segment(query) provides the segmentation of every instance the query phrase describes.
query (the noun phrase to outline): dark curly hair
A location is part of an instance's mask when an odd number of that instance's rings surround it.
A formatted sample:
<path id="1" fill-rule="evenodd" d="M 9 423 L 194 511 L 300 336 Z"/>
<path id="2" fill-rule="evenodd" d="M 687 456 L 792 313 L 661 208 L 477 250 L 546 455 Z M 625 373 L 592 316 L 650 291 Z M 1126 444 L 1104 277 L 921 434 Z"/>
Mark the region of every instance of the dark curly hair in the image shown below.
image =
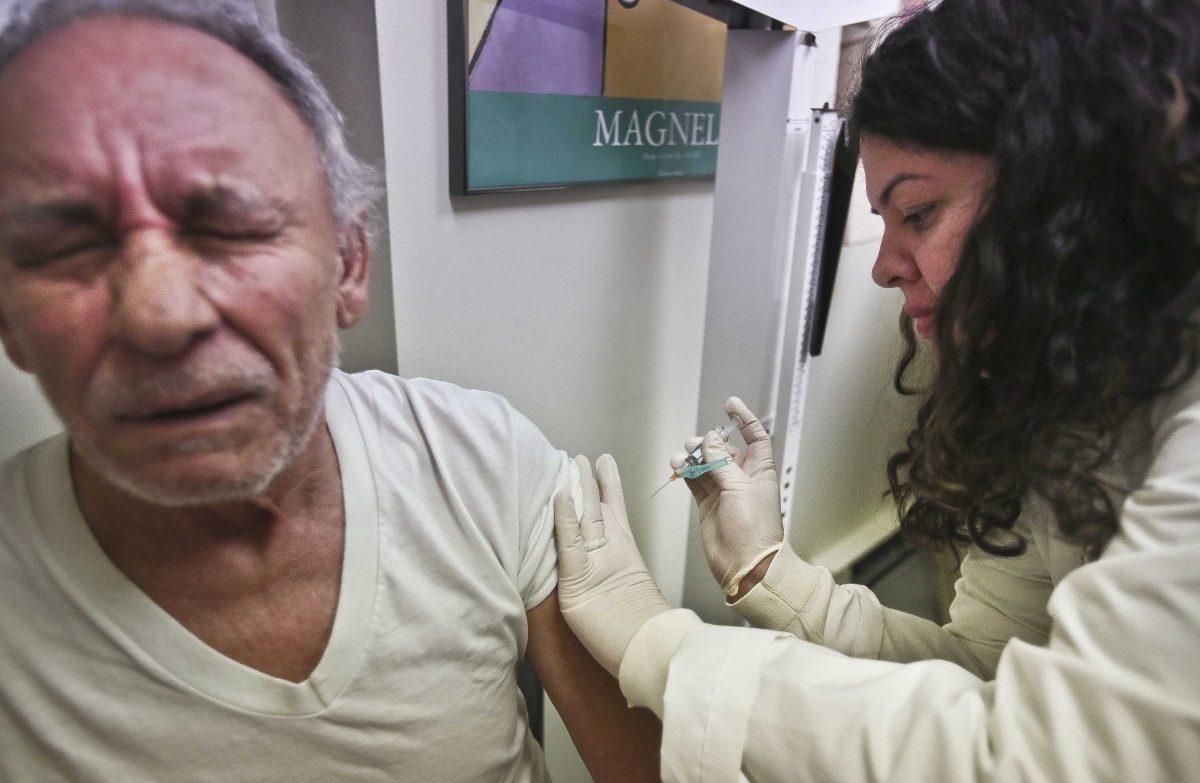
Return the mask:
<path id="1" fill-rule="evenodd" d="M 939 547 L 967 541 L 997 555 L 1020 555 L 1027 543 L 1011 529 L 1031 492 L 1047 500 L 1062 535 L 1097 557 L 1118 528 L 1117 489 L 1105 479 L 1122 440 L 1122 429 L 1141 405 L 1183 382 L 1197 366 L 1197 327 L 1181 297 L 1200 267 L 1200 3 L 1195 0 L 947 0 L 902 20 L 866 60 L 850 113 L 853 132 L 887 138 L 902 145 L 986 154 L 996 163 L 993 188 L 936 306 L 935 375 L 904 449 L 888 460 L 889 482 L 906 535 L 916 543 Z M 908 349 L 895 375 L 901 393 L 916 349 L 911 322 L 904 328 Z"/>

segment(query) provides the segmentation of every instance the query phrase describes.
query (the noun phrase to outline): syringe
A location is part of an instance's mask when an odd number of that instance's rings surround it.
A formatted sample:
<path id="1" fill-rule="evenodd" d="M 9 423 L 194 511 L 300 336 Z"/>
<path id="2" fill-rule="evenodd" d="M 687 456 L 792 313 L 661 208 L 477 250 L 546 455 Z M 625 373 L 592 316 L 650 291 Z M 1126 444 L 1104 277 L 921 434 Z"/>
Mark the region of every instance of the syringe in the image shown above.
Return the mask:
<path id="1" fill-rule="evenodd" d="M 654 492 L 651 497 L 657 494 L 673 481 L 681 477 L 693 479 L 730 462 L 728 457 L 711 463 L 703 463 L 703 445 L 702 443 L 689 453 L 678 469 L 669 477 L 667 481 Z M 743 425 L 742 419 L 734 413 L 727 424 L 717 426 L 713 428 L 721 439 L 727 443 L 734 430 L 739 430 Z"/>

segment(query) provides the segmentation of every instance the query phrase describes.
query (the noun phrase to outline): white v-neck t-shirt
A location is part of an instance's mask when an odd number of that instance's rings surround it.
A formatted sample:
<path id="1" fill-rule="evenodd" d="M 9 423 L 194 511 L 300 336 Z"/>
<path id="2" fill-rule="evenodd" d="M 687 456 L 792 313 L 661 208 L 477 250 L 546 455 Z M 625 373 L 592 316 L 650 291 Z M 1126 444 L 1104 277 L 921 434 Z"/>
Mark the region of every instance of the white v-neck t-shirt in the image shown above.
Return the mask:
<path id="1" fill-rule="evenodd" d="M 326 392 L 326 415 L 342 473 L 346 525 L 342 580 L 331 637 L 319 663 L 306 682 L 291 683 L 240 664 L 204 644 L 138 589 L 105 556 L 79 512 L 69 474 L 67 437 L 61 434 L 23 452 L 0 467 L 0 777 L 6 781 L 547 781 L 541 751 L 530 735 L 514 672 L 528 639 L 525 613 L 547 597 L 557 582 L 551 498 L 572 475 L 566 455 L 553 449 L 536 427 L 497 396 L 428 380 L 404 380 L 381 373 L 345 374 L 335 370 Z"/>

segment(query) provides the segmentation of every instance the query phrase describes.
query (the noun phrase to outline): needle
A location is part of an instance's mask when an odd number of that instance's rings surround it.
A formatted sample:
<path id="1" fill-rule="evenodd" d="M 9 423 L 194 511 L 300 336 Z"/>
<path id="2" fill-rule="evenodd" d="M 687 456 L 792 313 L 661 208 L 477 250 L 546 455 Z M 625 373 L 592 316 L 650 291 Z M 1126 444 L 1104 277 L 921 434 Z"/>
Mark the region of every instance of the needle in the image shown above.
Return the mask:
<path id="1" fill-rule="evenodd" d="M 710 463 L 703 463 L 703 443 L 696 446 L 688 455 L 681 465 L 679 469 L 675 470 L 665 483 L 652 493 L 651 498 L 658 494 L 673 481 L 683 476 L 690 478 L 696 478 L 708 472 L 729 462 L 729 457 Z M 727 424 L 719 425 L 714 429 L 722 439 L 727 442 L 735 429 L 740 429 L 744 424 L 740 416 L 733 414 Z"/>
<path id="2" fill-rule="evenodd" d="M 664 484 L 659 487 L 650 497 L 652 498 L 660 492 L 665 488 L 673 481 L 680 477 L 681 473 L 673 473 Z"/>
<path id="3" fill-rule="evenodd" d="M 682 476 L 690 479 L 694 479 L 711 471 L 730 463 L 731 457 L 725 457 L 710 463 L 704 463 L 688 465 L 686 463 L 677 471 L 657 490 L 650 496 L 652 497 L 676 479 Z"/>

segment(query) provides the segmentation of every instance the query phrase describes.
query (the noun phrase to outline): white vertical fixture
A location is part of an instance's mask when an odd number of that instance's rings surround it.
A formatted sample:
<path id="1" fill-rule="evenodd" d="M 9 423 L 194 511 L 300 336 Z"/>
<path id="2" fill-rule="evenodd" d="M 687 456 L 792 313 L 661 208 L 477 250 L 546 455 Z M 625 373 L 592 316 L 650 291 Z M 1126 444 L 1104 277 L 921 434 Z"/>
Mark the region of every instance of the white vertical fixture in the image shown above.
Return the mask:
<path id="1" fill-rule="evenodd" d="M 716 3 L 711 0 L 676 0 L 689 8 L 755 29 L 731 29 L 728 33 L 700 388 L 696 432 L 704 432 L 720 417 L 724 398 L 735 393 L 763 418 L 774 439 L 783 484 L 782 511 L 789 528 L 795 527 L 797 472 L 808 467 L 802 430 L 811 361 L 807 339 L 813 323 L 817 268 L 822 255 L 822 230 L 831 164 L 839 121 L 831 108 L 835 99 L 842 26 L 896 13 L 896 0 L 845 0 L 841 2 L 756 0 L 740 3 Z M 693 509 L 685 567 L 684 604 L 711 622 L 738 622 L 711 581 L 699 540 L 697 518 Z"/>

